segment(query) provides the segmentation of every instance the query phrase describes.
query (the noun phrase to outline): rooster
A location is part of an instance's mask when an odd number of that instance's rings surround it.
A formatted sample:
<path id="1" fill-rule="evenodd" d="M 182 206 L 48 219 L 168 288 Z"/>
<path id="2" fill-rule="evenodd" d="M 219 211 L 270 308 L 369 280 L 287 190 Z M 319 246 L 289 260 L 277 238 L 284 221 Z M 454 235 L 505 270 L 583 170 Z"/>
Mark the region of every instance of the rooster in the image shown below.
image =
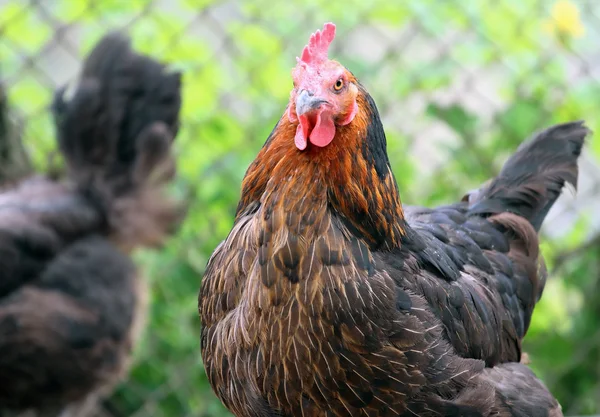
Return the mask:
<path id="1" fill-rule="evenodd" d="M 311 36 L 292 73 L 294 84 L 288 107 L 246 173 L 233 229 L 209 259 L 199 295 L 202 355 L 208 379 L 223 404 L 237 416 L 399 416 L 562 417 L 561 407 L 538 378 L 521 362 L 521 342 L 527 331 L 534 307 L 541 295 L 547 274 L 538 247 L 538 232 L 545 216 L 567 183 L 577 185 L 577 162 L 588 130 L 580 121 L 553 126 L 524 143 L 507 162 L 497 177 L 456 204 L 435 208 L 403 207 L 387 155 L 385 133 L 374 100 L 351 72 L 328 56 L 328 48 L 335 36 L 335 25 L 328 24 Z"/>
<path id="2" fill-rule="evenodd" d="M 164 196 L 165 188 L 175 173 L 170 148 L 177 131 L 180 105 L 180 74 L 167 72 L 163 65 L 132 50 L 127 37 L 114 33 L 103 38 L 87 58 L 81 75 L 75 87 L 57 90 L 52 108 L 56 123 L 59 148 L 65 158 L 68 175 L 64 180 L 35 176 L 5 184 L 0 194 L 0 416 L 77 417 L 88 415 L 100 397 L 108 393 L 126 372 L 133 347 L 142 327 L 146 293 L 129 254 L 135 247 L 159 245 L 181 219 L 180 205 Z"/>

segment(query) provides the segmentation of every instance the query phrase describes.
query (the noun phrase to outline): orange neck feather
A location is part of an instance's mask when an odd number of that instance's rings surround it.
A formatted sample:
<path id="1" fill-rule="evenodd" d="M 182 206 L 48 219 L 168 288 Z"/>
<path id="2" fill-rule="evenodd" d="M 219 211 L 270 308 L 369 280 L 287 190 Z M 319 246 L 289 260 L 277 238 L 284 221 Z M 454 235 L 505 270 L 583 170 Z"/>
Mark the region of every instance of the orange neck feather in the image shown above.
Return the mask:
<path id="1" fill-rule="evenodd" d="M 326 204 L 332 214 L 340 218 L 353 234 L 361 236 L 371 248 L 391 248 L 399 246 L 406 228 L 402 207 L 395 180 L 389 165 L 385 148 L 385 136 L 373 101 L 362 88 L 357 98 L 359 111 L 352 123 L 338 128 L 334 141 L 325 148 L 310 147 L 303 151 L 298 150 L 294 144 L 294 137 L 297 125 L 290 123 L 286 115 L 282 118 L 248 170 L 242 185 L 242 197 L 238 206 L 238 217 L 257 207 L 259 202 L 264 205 L 282 203 L 291 210 L 317 210 L 309 204 Z M 305 207 L 294 204 L 301 200 Z"/>

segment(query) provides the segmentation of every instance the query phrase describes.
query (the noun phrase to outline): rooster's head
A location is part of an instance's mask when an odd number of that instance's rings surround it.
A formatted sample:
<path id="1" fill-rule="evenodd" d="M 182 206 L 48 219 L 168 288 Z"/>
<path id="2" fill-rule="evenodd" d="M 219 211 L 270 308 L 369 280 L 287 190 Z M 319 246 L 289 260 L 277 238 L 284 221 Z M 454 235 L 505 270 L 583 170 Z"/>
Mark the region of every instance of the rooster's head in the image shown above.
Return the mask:
<path id="1" fill-rule="evenodd" d="M 352 122 L 358 111 L 357 99 L 358 89 L 355 78 L 346 68 L 336 61 L 328 59 L 328 48 L 335 36 L 335 24 L 326 22 L 322 32 L 318 30 L 311 35 L 309 42 L 303 50 L 301 57 L 297 58 L 297 64 L 292 73 L 294 84 L 287 113 L 290 122 L 298 124 L 295 136 L 295 144 L 298 149 L 303 150 L 307 147 L 309 140 L 314 146 L 323 147 L 329 145 L 334 138 L 338 127 L 347 125 Z"/>

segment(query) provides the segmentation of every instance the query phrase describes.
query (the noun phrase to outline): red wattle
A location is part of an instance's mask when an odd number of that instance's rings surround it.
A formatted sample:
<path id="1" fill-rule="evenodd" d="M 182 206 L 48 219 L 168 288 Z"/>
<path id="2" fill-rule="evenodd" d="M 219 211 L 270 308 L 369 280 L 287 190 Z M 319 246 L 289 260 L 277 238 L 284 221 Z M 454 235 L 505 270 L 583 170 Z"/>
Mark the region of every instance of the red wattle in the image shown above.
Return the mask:
<path id="1" fill-rule="evenodd" d="M 295 143 L 296 147 L 300 150 L 304 150 L 307 146 L 308 128 L 308 123 L 306 120 L 302 121 L 297 125 L 297 130 L 295 136 Z"/>
<path id="2" fill-rule="evenodd" d="M 334 121 L 332 115 L 328 112 L 320 112 L 317 116 L 317 122 L 309 136 L 309 139 L 311 143 L 319 147 L 324 147 L 331 143 L 335 135 L 336 131 Z"/>
<path id="3" fill-rule="evenodd" d="M 295 145 L 300 150 L 305 150 L 309 141 L 316 146 L 320 147 L 324 147 L 331 143 L 335 135 L 336 131 L 334 120 L 330 112 L 324 111 L 322 111 L 305 114 L 298 116 L 299 125 L 298 124 L 295 136 Z"/>

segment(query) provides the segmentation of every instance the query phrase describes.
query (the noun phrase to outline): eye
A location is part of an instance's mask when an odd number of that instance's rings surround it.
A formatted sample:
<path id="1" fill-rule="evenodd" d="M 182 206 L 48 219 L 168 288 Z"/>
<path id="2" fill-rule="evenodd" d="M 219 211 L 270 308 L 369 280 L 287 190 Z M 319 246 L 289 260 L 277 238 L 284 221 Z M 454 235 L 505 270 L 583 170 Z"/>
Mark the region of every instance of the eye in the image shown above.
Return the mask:
<path id="1" fill-rule="evenodd" d="M 344 82 L 342 78 L 339 78 L 335 83 L 333 87 L 335 91 L 339 92 L 343 87 L 344 86 Z"/>

